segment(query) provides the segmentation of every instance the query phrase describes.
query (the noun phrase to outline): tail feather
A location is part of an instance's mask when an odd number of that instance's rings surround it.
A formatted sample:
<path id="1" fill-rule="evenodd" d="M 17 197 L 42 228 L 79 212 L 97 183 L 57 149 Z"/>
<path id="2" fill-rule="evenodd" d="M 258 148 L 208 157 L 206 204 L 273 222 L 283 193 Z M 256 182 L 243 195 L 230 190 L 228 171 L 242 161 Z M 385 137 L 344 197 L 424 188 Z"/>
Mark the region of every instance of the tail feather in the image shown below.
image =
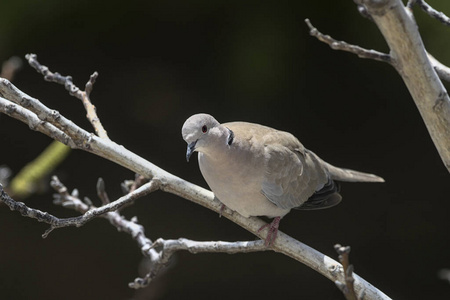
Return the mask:
<path id="1" fill-rule="evenodd" d="M 339 181 L 352 182 L 385 182 L 383 178 L 376 175 L 347 169 L 339 168 L 329 164 L 325 162 L 323 162 L 330 175 L 331 179 Z"/>
<path id="2" fill-rule="evenodd" d="M 340 187 L 339 183 L 330 179 L 324 186 L 321 190 L 317 191 L 311 196 L 301 206 L 294 208 L 300 210 L 314 210 L 327 208 L 332 207 L 340 203 L 342 199 L 340 193 L 339 195 Z"/>

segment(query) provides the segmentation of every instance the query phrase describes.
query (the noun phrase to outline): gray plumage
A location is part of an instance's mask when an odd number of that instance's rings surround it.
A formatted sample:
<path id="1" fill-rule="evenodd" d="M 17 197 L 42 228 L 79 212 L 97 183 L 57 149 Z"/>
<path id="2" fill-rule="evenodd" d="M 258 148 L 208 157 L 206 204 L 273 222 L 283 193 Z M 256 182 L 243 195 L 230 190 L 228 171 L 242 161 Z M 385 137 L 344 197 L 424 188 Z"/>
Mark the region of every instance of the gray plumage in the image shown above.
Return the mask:
<path id="1" fill-rule="evenodd" d="M 375 175 L 335 167 L 325 162 L 312 152 L 306 149 L 292 134 L 261 125 L 243 122 L 234 122 L 221 124 L 208 114 L 196 114 L 187 119 L 182 128 L 183 139 L 188 143 L 187 160 L 195 150 L 199 153 L 198 158 L 200 169 L 204 178 L 215 195 L 223 204 L 246 217 L 255 216 L 282 217 L 294 208 L 302 208 L 302 204 L 306 209 L 327 207 L 337 204 L 341 199 L 333 181 L 368 182 L 385 182 L 382 178 Z M 312 200 L 317 201 L 309 205 Z"/>

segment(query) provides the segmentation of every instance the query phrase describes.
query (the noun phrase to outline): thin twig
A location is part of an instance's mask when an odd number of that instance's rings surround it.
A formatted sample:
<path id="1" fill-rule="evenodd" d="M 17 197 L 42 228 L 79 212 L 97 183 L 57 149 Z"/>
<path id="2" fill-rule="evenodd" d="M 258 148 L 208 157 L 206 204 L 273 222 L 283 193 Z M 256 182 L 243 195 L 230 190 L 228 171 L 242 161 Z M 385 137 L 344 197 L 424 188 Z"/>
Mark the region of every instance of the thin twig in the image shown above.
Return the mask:
<path id="1" fill-rule="evenodd" d="M 39 73 L 43 75 L 45 80 L 50 82 L 54 82 L 63 85 L 68 92 L 69 90 L 69 94 L 81 100 L 85 109 L 87 113 L 86 117 L 92 125 L 96 133 L 100 138 L 109 139 L 106 131 L 100 121 L 97 115 L 95 107 L 90 100 L 90 94 L 93 88 L 95 81 L 98 76 L 98 72 L 94 72 L 91 76 L 85 87 L 85 91 L 80 90 L 73 82 L 71 76 L 63 76 L 57 72 L 54 73 L 50 71 L 48 67 L 40 64 L 37 60 L 37 54 L 27 54 L 25 57 L 30 65 Z"/>
<path id="2" fill-rule="evenodd" d="M 336 40 L 330 36 L 322 33 L 315 27 L 311 23 L 309 19 L 304 19 L 310 29 L 310 34 L 315 37 L 319 40 L 329 45 L 332 49 L 337 50 L 349 52 L 357 55 L 362 58 L 371 59 L 392 64 L 392 60 L 389 54 L 382 53 L 375 50 L 368 50 L 356 45 L 349 44 L 344 41 L 340 41 Z M 427 53 L 429 59 L 440 78 L 446 81 L 450 82 L 450 68 L 444 65 L 437 60 L 430 54 Z"/>
<path id="3" fill-rule="evenodd" d="M 359 299 L 356 294 L 354 288 L 353 265 L 350 264 L 349 259 L 350 247 L 348 246 L 344 247 L 337 243 L 334 247 L 339 256 L 339 260 L 342 265 L 345 276 L 345 283 L 338 281 L 335 282 L 337 286 L 343 293 L 347 300 L 357 300 Z"/>
<path id="4" fill-rule="evenodd" d="M 423 0 L 409 0 L 407 4 L 407 7 L 411 9 L 414 5 L 418 5 L 423 11 L 433 18 L 434 18 L 443 24 L 447 26 L 450 26 L 450 18 L 442 12 L 436 10 Z"/>
<path id="5" fill-rule="evenodd" d="M 103 179 L 101 178 L 99 178 L 97 182 L 97 187 L 96 185 L 97 190 L 97 194 L 103 205 L 109 204 L 110 202 L 109 197 L 106 191 L 105 187 L 105 183 Z"/>
<path id="6" fill-rule="evenodd" d="M 341 41 L 336 40 L 328 35 L 323 34 L 314 27 L 311 23 L 309 19 L 305 19 L 305 21 L 308 26 L 310 30 L 310 35 L 315 37 L 319 40 L 329 45 L 332 49 L 344 51 L 352 53 L 358 55 L 358 57 L 367 59 L 371 59 L 382 62 L 391 63 L 391 59 L 390 55 L 378 51 L 365 49 L 359 46 L 346 43 L 347 42 Z"/>
<path id="7" fill-rule="evenodd" d="M 96 217 L 116 210 L 123 205 L 129 202 L 146 195 L 154 191 L 158 188 L 158 184 L 154 181 L 151 181 L 133 192 L 120 198 L 117 200 L 101 207 L 88 210 L 81 216 L 69 218 L 59 218 L 45 212 L 36 209 L 30 208 L 21 202 L 17 202 L 4 192 L 3 187 L 0 187 L 1 199 L 12 211 L 18 211 L 24 216 L 36 219 L 41 222 L 51 225 L 49 229 L 46 230 L 42 236 L 43 238 L 47 237 L 49 233 L 55 229 L 63 227 L 74 226 L 79 227 Z"/>
<path id="8" fill-rule="evenodd" d="M 156 255 L 152 251 L 148 251 L 151 247 L 152 241 L 145 236 L 144 230 L 143 226 L 137 223 L 135 217 L 130 221 L 123 217 L 116 211 L 110 211 L 99 216 L 106 219 L 121 232 L 125 232 L 131 235 L 137 242 L 141 249 L 145 249 L 145 254 L 150 257 Z M 84 214 L 90 210 L 97 208 L 92 205 L 91 201 L 86 198 L 82 201 L 79 197 L 78 190 L 74 189 L 71 195 L 64 184 L 55 176 L 53 176 L 50 185 L 59 193 L 54 195 L 54 203 L 74 210 Z"/>

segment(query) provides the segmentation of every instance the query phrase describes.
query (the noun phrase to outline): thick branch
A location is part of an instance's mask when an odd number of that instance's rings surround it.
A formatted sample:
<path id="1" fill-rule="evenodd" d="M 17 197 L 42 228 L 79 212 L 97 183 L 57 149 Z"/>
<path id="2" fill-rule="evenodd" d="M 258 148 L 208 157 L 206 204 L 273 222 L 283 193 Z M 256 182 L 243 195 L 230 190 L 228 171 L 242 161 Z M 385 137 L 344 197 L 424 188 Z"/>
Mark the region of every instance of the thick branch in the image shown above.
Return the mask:
<path id="1" fill-rule="evenodd" d="M 428 58 L 416 24 L 408 15 L 403 4 L 400 0 L 356 0 L 357 3 L 364 6 L 379 28 L 387 42 L 391 50 L 390 55 L 392 60 L 392 64 L 402 77 L 418 108 L 435 145 L 447 169 L 450 171 L 450 101 L 447 92 L 438 77 Z"/>

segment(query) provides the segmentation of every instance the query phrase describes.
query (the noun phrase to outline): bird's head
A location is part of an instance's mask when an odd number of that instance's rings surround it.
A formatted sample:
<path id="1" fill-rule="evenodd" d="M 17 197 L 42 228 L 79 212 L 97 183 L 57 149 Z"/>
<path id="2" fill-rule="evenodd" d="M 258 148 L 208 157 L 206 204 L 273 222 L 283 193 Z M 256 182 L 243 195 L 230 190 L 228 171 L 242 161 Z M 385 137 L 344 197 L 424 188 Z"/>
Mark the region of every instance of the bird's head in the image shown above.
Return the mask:
<path id="1" fill-rule="evenodd" d="M 215 118 L 208 114 L 200 113 L 202 114 L 196 114 L 188 118 L 185 122 L 182 128 L 182 136 L 188 145 L 187 147 L 186 158 L 188 162 L 190 157 L 194 151 L 203 152 L 213 143 L 215 139 L 220 133 L 220 124 Z"/>

